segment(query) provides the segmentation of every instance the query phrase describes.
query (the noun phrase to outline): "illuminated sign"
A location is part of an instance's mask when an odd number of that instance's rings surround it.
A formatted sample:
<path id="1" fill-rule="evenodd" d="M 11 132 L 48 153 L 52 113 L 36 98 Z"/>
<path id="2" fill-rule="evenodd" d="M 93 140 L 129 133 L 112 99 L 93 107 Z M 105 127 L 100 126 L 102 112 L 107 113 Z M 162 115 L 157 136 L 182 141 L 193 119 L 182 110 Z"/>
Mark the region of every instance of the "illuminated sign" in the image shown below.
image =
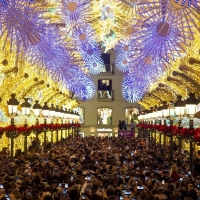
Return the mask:
<path id="1" fill-rule="evenodd" d="M 100 128 L 98 129 L 97 130 L 97 131 L 108 132 L 112 132 L 112 129 L 110 128 Z"/>

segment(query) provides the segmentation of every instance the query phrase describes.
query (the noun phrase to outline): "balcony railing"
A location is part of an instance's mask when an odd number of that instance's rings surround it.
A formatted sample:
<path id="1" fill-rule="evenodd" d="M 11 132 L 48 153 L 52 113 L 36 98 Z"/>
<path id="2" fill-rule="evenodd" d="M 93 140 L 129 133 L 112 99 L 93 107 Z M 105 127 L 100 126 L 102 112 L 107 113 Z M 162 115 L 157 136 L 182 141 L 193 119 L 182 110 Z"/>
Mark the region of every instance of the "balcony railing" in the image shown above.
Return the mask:
<path id="1" fill-rule="evenodd" d="M 111 90 L 98 90 L 97 93 L 97 99 L 101 101 L 112 101 L 113 99 L 113 91 Z"/>

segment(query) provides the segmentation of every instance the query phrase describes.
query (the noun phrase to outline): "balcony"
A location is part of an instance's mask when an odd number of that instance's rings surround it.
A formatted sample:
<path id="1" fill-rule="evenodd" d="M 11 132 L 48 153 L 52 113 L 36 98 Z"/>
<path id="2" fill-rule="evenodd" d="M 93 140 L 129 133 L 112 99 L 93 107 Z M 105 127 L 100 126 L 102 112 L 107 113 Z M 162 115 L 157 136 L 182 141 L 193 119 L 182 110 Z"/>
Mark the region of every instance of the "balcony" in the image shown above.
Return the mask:
<path id="1" fill-rule="evenodd" d="M 112 75 L 113 73 L 113 65 L 111 64 L 105 64 L 104 67 L 105 67 L 104 70 L 99 74 L 102 75 Z"/>
<path id="2" fill-rule="evenodd" d="M 98 90 L 97 93 L 97 100 L 100 101 L 112 101 L 113 99 L 113 91 L 111 90 Z"/>

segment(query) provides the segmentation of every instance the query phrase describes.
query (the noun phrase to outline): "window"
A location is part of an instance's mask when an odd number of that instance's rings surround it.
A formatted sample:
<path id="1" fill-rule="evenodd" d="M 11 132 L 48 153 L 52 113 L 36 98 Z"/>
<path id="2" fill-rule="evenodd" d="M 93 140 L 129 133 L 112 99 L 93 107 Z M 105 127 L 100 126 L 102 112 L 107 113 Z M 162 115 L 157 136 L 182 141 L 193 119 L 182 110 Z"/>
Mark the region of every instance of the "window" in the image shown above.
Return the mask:
<path id="1" fill-rule="evenodd" d="M 78 108 L 72 109 L 77 112 L 78 112 L 78 113 L 80 117 L 79 118 L 79 122 L 82 124 L 84 124 L 85 120 L 84 115 L 85 117 L 85 109 L 80 107 L 76 107 Z"/>
<path id="2" fill-rule="evenodd" d="M 105 65 L 104 71 L 101 72 L 103 73 L 112 73 L 112 66 L 110 62 L 110 54 L 103 53 L 102 55 L 101 55 Z"/>
<path id="3" fill-rule="evenodd" d="M 97 99 L 100 100 L 105 100 L 112 101 L 112 80 L 104 79 L 102 80 L 98 80 L 98 84 Z"/>
<path id="4" fill-rule="evenodd" d="M 106 79 L 104 80 L 98 80 L 98 90 L 105 90 L 103 91 L 108 90 L 112 90 L 112 80 L 108 80 Z"/>
<path id="5" fill-rule="evenodd" d="M 98 111 L 98 115 L 97 124 L 107 125 L 111 125 L 112 123 L 112 109 L 108 108 L 99 108 Z"/>
<path id="6" fill-rule="evenodd" d="M 133 120 L 137 122 L 138 108 L 128 108 L 126 109 L 125 110 L 125 118 L 126 124 L 131 124 L 132 119 Z"/>

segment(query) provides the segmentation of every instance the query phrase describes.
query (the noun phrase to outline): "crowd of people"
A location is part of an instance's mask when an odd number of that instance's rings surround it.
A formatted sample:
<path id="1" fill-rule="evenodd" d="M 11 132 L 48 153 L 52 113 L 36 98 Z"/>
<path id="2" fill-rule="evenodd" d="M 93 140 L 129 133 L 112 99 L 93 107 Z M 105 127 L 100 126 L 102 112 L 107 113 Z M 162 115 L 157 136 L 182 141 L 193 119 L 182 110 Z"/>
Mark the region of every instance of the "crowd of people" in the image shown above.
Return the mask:
<path id="1" fill-rule="evenodd" d="M 39 153 L 30 152 L 26 159 L 23 154 L 15 156 L 14 160 L 10 160 L 9 156 L 5 154 L 1 155 L 0 163 L 0 200 L 13 200 L 17 199 L 28 200 L 97 200 L 189 200 L 196 200 L 200 199 L 200 152 L 194 162 L 195 172 L 189 171 L 188 158 L 187 152 L 180 155 L 175 151 L 172 166 L 169 165 L 169 157 L 167 153 L 164 158 L 159 151 L 152 147 L 146 146 L 144 140 L 139 138 L 91 137 L 84 138 L 79 137 L 75 138 L 67 138 L 52 148 Z"/>

